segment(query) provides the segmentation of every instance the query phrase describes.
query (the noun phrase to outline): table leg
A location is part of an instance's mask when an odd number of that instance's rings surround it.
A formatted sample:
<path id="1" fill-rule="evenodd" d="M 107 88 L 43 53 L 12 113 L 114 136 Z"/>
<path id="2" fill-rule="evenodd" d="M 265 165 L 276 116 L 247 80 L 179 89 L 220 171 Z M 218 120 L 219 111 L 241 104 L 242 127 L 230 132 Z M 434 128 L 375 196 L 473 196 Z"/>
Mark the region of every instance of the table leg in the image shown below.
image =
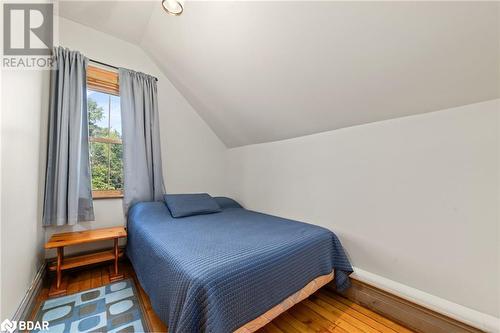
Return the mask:
<path id="1" fill-rule="evenodd" d="M 57 248 L 56 271 L 56 277 L 55 281 L 53 281 L 49 290 L 49 297 L 65 295 L 67 290 L 68 279 L 67 276 L 62 277 L 62 266 L 64 259 L 64 248 L 62 247 Z"/>
<path id="2" fill-rule="evenodd" d="M 114 254 L 114 263 L 109 268 L 109 274 L 110 274 L 109 278 L 111 282 L 112 282 L 123 279 L 124 275 L 123 274 L 119 274 L 118 269 L 119 252 L 118 243 L 118 238 L 114 238 L 114 249 L 113 247 Z"/>
<path id="3" fill-rule="evenodd" d="M 116 237 L 114 240 L 114 253 L 115 257 L 114 262 L 114 274 L 117 275 L 118 275 L 118 260 L 119 256 L 118 249 L 118 240 Z"/>
<path id="4" fill-rule="evenodd" d="M 61 269 L 63 258 L 64 250 L 63 252 L 63 247 L 59 247 L 58 249 L 57 247 L 57 270 L 56 275 L 57 273 L 57 281 L 56 285 L 57 289 L 59 289 L 61 285 L 62 273 Z"/>

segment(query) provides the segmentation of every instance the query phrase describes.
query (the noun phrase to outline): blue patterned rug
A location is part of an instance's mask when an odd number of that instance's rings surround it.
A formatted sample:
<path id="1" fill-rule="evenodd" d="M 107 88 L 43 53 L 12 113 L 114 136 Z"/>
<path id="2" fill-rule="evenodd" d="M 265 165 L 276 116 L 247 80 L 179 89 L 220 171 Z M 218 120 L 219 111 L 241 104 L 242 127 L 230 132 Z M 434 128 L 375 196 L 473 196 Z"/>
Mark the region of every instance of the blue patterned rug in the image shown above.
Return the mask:
<path id="1" fill-rule="evenodd" d="M 49 321 L 49 332 L 67 333 L 94 332 L 126 333 L 133 332 L 144 332 L 148 330 L 144 318 L 141 305 L 132 279 L 122 281 L 116 282 L 98 288 L 86 290 L 82 292 L 70 295 L 46 300 L 42 305 L 36 316 L 37 321 Z"/>

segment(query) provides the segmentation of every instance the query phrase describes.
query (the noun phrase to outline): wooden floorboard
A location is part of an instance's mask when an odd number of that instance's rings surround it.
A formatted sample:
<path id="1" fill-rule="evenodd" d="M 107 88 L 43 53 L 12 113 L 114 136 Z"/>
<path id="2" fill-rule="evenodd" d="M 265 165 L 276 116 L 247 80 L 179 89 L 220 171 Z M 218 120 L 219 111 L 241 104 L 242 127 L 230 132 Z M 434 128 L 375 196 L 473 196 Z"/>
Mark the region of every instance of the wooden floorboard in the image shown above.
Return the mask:
<path id="1" fill-rule="evenodd" d="M 412 331 L 392 321 L 323 288 L 302 302 L 296 305 L 259 330 L 258 333 L 347 333 L 357 332 L 370 333 L 382 332 L 387 333 L 408 333 Z M 68 294 L 98 287 L 110 283 L 109 274 L 109 265 L 99 265 L 89 268 L 65 272 L 68 283 Z M 125 278 L 130 278 L 134 279 L 147 323 L 152 332 L 168 332 L 167 328 L 158 317 L 152 308 L 148 297 L 139 284 L 132 267 L 128 261 L 124 260 L 120 263 L 120 271 L 124 273 Z M 51 273 L 45 280 L 41 292 L 37 298 L 32 317 L 33 318 L 40 305 L 47 299 L 51 281 L 53 277 Z"/>

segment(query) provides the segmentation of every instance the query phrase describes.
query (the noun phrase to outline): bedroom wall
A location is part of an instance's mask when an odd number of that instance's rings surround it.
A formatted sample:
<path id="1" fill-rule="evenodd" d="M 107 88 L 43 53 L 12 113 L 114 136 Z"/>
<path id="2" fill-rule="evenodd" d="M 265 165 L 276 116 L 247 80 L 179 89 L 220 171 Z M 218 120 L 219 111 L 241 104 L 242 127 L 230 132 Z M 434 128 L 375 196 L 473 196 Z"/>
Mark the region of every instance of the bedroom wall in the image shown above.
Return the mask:
<path id="1" fill-rule="evenodd" d="M 162 151 L 166 189 L 168 193 L 191 192 L 208 192 L 214 195 L 221 195 L 225 193 L 223 172 L 225 147 L 213 132 L 144 52 L 137 46 L 103 33 L 66 19 L 59 18 L 59 37 L 60 45 L 74 50 L 78 50 L 88 57 L 94 59 L 118 66 L 124 67 L 154 75 L 158 78 L 158 93 Z M 96 222 L 82 223 L 75 227 L 47 228 L 47 238 L 55 232 L 70 230 L 105 227 L 124 224 L 121 199 L 94 200 Z M 110 245 L 110 243 L 96 246 L 84 246 L 68 250 L 69 253 Z M 55 252 L 48 252 L 47 256 L 54 256 Z"/>
<path id="2" fill-rule="evenodd" d="M 42 174 L 43 164 L 42 156 L 45 150 L 40 139 L 46 133 L 42 126 L 43 121 L 41 115 L 45 112 L 44 107 L 48 102 L 48 96 L 43 88 L 43 83 L 48 82 L 48 72 L 37 70 L 2 70 L 1 129 L 1 263 L 2 270 L 1 281 L 1 293 L 0 318 L 11 318 L 32 282 L 35 275 L 43 260 L 43 251 L 44 231 L 41 225 L 41 194 L 43 190 L 39 181 Z"/>
<path id="3" fill-rule="evenodd" d="M 338 234 L 354 265 L 361 270 L 429 294 L 495 317 L 500 317 L 499 179 L 499 100 L 495 100 L 426 114 L 389 120 L 276 142 L 253 145 L 228 150 L 229 169 L 228 174 L 232 196 L 247 208 L 316 224 L 329 228 Z"/>

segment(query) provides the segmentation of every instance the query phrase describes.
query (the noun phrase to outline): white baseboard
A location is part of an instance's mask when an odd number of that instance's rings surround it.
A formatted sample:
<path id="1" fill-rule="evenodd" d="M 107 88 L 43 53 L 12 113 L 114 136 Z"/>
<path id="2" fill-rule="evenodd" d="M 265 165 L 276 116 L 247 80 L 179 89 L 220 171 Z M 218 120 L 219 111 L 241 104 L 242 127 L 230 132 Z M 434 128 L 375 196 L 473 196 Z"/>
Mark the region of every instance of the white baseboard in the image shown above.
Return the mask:
<path id="1" fill-rule="evenodd" d="M 487 332 L 497 333 L 500 332 L 500 318 L 495 317 L 466 307 L 416 289 L 394 281 L 363 270 L 355 267 L 352 277 L 362 282 L 369 284 L 407 300 L 462 322 Z"/>
<path id="2" fill-rule="evenodd" d="M 32 282 L 30 287 L 27 291 L 25 295 L 17 309 L 12 319 L 14 321 L 18 321 L 27 320 L 30 318 L 27 318 L 30 314 L 31 309 L 34 304 L 36 297 L 41 289 L 43 280 L 46 270 L 46 262 L 44 261 L 40 266 Z"/>

